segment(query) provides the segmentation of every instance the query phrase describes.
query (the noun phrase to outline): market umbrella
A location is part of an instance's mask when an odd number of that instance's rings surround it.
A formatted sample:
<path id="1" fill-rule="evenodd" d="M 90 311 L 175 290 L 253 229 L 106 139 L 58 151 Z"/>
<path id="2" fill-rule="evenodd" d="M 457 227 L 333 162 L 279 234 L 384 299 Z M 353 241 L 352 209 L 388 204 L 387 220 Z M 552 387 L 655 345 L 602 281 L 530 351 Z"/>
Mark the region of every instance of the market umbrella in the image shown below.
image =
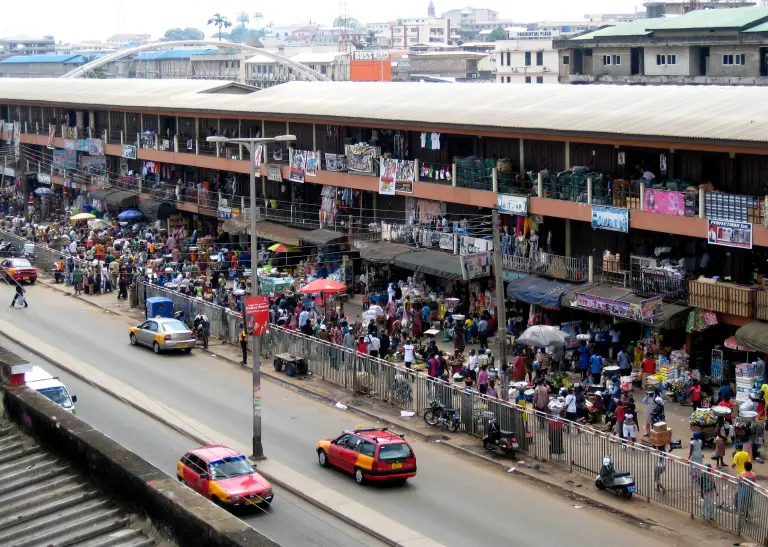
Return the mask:
<path id="1" fill-rule="evenodd" d="M 34 191 L 35 194 L 39 196 L 48 195 L 53 195 L 54 193 L 50 188 L 44 187 L 39 187 L 41 188 L 36 188 Z"/>
<path id="2" fill-rule="evenodd" d="M 300 249 L 280 243 L 276 243 L 271 246 L 267 249 L 274 252 L 283 253 L 291 253 L 300 252 Z"/>
<path id="3" fill-rule="evenodd" d="M 110 228 L 110 223 L 102 219 L 92 219 L 87 222 L 89 229 L 94 230 L 102 230 Z"/>
<path id="4" fill-rule="evenodd" d="M 569 334 L 555 327 L 542 325 L 539 325 L 530 327 L 520 336 L 516 339 L 517 343 L 536 347 L 557 346 L 564 346 Z"/>
<path id="5" fill-rule="evenodd" d="M 768 353 L 768 323 L 761 321 L 753 321 L 753 322 L 739 328 L 736 333 L 736 340 L 740 346 L 753 348 L 753 351 Z"/>
<path id="6" fill-rule="evenodd" d="M 727 348 L 738 351 L 747 352 L 753 352 L 756 351 L 746 346 L 742 345 L 737 341 L 736 336 L 732 336 L 725 340 L 724 344 Z"/>
<path id="7" fill-rule="evenodd" d="M 122 212 L 117 216 L 120 221 L 128 221 L 137 220 L 143 218 L 144 214 L 135 209 L 129 209 Z"/>
<path id="8" fill-rule="evenodd" d="M 316 280 L 301 288 L 298 292 L 302 294 L 327 293 L 338 293 L 346 290 L 346 285 L 329 279 L 324 278 Z"/>
<path id="9" fill-rule="evenodd" d="M 72 216 L 71 219 L 72 221 L 89 220 L 94 219 L 97 217 L 95 215 L 88 213 L 80 213 Z"/>

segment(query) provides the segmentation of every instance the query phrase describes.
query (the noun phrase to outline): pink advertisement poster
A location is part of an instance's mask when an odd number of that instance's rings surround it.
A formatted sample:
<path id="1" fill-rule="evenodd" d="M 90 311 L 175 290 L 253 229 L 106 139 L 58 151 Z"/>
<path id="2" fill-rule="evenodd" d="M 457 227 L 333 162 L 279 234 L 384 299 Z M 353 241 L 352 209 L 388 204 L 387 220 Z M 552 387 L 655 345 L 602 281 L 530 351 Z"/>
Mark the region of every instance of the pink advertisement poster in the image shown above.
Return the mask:
<path id="1" fill-rule="evenodd" d="M 645 192 L 643 211 L 678 216 L 684 216 L 685 212 L 685 201 L 683 192 L 666 191 L 650 189 L 646 189 Z"/>

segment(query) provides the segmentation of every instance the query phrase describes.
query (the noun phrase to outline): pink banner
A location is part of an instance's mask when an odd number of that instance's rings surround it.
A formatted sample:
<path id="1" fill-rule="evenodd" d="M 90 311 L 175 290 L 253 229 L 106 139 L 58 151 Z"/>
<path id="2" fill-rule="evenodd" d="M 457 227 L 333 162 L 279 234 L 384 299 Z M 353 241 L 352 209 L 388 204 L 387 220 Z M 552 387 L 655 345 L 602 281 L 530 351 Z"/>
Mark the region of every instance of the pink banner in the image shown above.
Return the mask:
<path id="1" fill-rule="evenodd" d="M 646 188 L 644 200 L 643 211 L 678 216 L 684 216 L 685 212 L 685 201 L 683 192 L 666 191 L 650 189 Z"/>

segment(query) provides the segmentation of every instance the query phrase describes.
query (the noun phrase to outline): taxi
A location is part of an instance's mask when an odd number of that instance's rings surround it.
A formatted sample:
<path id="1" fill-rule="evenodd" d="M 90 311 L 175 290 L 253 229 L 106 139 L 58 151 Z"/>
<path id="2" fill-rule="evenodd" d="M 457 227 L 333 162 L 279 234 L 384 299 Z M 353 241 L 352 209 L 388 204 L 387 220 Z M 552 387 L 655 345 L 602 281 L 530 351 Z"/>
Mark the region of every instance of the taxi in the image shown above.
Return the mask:
<path id="1" fill-rule="evenodd" d="M 404 439 L 404 435 L 399 435 L 389 431 L 388 428 L 368 428 L 358 427 L 344 432 L 338 437 L 319 441 L 317 447 L 318 462 L 323 467 L 335 467 L 354 475 L 356 482 L 361 485 L 368 481 L 394 481 L 403 483 L 416 475 L 417 468 L 415 454 L 410 444 Z"/>
<path id="2" fill-rule="evenodd" d="M 254 470 L 245 456 L 227 447 L 219 445 L 209 445 L 187 452 L 177 463 L 176 473 L 178 480 L 221 507 L 231 508 L 257 505 L 264 509 L 272 503 L 274 494 L 270 483 Z"/>
<path id="3" fill-rule="evenodd" d="M 194 333 L 179 319 L 156 317 L 147 320 L 135 327 L 129 328 L 129 339 L 132 346 L 143 345 L 151 348 L 157 354 L 167 350 L 179 350 L 188 354 L 195 347 L 196 339 Z"/>
<path id="4" fill-rule="evenodd" d="M 25 258 L 8 258 L 0 261 L 0 274 L 8 280 L 12 280 L 17 283 L 28 282 L 34 284 L 37 278 L 37 269 Z"/>

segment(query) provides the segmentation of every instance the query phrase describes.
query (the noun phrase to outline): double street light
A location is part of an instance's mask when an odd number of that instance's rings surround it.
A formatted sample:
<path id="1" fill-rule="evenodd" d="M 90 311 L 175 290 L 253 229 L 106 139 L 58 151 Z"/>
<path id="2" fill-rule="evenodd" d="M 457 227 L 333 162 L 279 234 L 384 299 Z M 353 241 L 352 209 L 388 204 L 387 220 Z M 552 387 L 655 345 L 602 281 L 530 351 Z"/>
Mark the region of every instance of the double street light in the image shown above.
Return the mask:
<path id="1" fill-rule="evenodd" d="M 256 154 L 258 146 L 278 142 L 292 142 L 296 140 L 295 135 L 282 135 L 270 138 L 232 138 L 213 136 L 206 138 L 207 142 L 218 143 L 231 143 L 245 146 L 249 153 L 250 189 L 250 204 L 251 208 L 250 229 L 251 263 L 251 295 L 258 295 L 258 254 L 257 250 L 258 242 L 256 223 Z M 260 370 L 261 366 L 260 349 L 260 336 L 252 336 L 252 349 L 253 369 L 252 373 L 253 391 L 253 436 L 252 441 L 253 459 L 264 459 L 261 424 L 261 393 Z M 243 322 L 245 325 L 245 313 L 243 310 Z"/>

